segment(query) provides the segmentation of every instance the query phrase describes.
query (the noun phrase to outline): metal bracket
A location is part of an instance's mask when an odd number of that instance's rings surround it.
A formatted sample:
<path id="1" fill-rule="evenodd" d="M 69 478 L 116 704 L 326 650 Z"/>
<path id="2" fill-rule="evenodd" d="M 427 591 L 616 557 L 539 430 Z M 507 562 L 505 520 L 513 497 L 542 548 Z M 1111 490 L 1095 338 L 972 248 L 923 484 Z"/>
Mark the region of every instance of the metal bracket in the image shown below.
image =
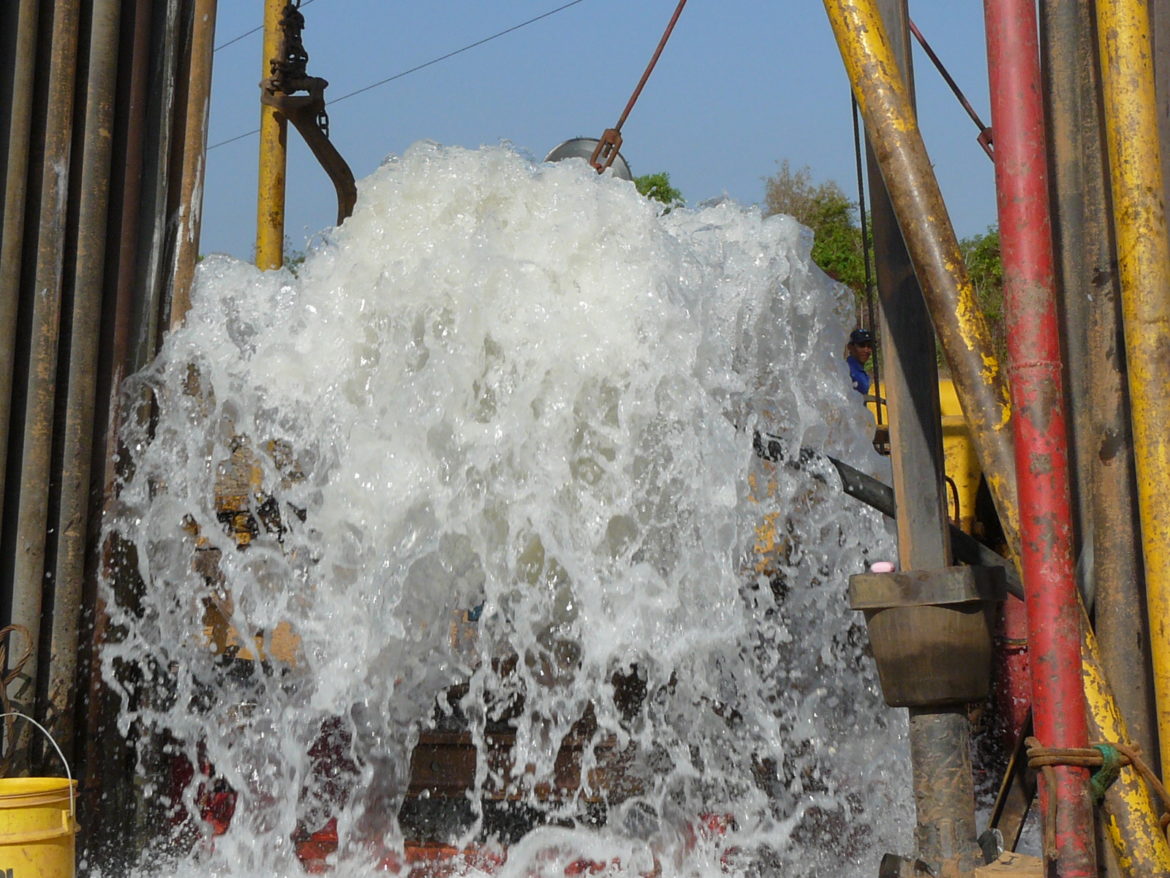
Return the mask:
<path id="1" fill-rule="evenodd" d="M 323 126 L 320 120 L 325 117 L 324 90 L 329 83 L 320 77 L 308 77 L 289 85 L 308 91 L 307 95 L 293 95 L 272 91 L 272 79 L 261 82 L 261 100 L 263 104 L 273 107 L 293 123 L 334 185 L 338 204 L 337 224 L 341 223 L 351 215 L 356 204 L 356 183 L 352 171 L 328 138 L 327 120 Z"/>

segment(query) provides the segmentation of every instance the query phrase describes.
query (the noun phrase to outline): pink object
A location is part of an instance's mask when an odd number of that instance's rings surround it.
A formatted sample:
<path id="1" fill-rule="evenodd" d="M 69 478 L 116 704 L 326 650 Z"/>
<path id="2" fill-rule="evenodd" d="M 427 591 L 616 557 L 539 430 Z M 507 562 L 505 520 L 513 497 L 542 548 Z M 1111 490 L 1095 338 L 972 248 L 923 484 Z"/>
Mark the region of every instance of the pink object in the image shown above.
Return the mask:
<path id="1" fill-rule="evenodd" d="M 896 569 L 896 565 L 890 561 L 881 561 L 873 563 L 870 567 L 870 571 L 873 573 L 893 573 Z"/>

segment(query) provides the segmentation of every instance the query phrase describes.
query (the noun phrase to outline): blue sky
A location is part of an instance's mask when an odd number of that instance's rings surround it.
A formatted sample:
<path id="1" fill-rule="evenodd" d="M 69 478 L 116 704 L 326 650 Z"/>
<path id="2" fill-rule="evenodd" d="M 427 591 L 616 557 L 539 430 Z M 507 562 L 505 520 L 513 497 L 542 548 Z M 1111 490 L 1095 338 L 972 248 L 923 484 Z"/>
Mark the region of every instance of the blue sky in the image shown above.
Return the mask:
<path id="1" fill-rule="evenodd" d="M 690 205 L 725 194 L 746 205 L 763 201 L 764 181 L 784 158 L 795 168 L 809 166 L 815 180 L 833 179 L 854 199 L 857 187 L 848 81 L 820 0 L 689 0 L 664 53 L 623 129 L 623 154 L 636 174 L 667 171 Z M 583 0 L 450 58 L 330 105 L 331 138 L 359 179 L 418 139 L 469 147 L 506 142 L 537 159 L 570 136 L 597 137 L 616 122 L 677 5 L 677 0 Z M 309 73 L 329 80 L 328 103 L 566 5 L 566 0 L 304 0 Z M 207 170 L 201 252 L 226 252 L 248 260 L 254 252 L 257 136 L 222 143 L 258 127 L 261 33 L 230 42 L 261 24 L 263 0 L 230 0 L 219 3 Z M 915 75 L 923 136 L 959 237 L 974 235 L 996 221 L 993 167 L 976 142 L 977 131 L 924 54 L 915 45 Z M 990 123 L 982 9 L 979 0 L 910 0 L 910 14 L 985 122 Z M 290 126 L 286 234 L 295 249 L 335 219 L 336 204 L 332 186 Z"/>

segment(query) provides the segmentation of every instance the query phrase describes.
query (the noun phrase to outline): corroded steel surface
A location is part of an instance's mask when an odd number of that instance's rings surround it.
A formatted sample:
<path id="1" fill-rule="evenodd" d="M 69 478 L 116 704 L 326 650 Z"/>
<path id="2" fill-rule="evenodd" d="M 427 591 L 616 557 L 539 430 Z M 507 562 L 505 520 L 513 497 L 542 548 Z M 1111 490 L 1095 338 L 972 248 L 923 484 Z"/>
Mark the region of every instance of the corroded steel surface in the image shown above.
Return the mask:
<path id="1" fill-rule="evenodd" d="M 28 170 L 30 158 L 37 37 L 37 0 L 20 0 L 7 4 L 0 12 L 4 38 L 3 48 L 7 52 L 12 86 L 7 109 L 6 141 L 0 163 L 4 170 L 3 194 L 0 198 L 0 497 L 4 496 L 14 366 L 16 359 L 18 308 L 25 229 L 25 212 L 28 193 Z M 4 514 L 0 508 L 0 522 Z"/>
<path id="2" fill-rule="evenodd" d="M 175 217 L 178 226 L 170 302 L 170 326 L 173 330 L 180 325 L 189 307 L 200 238 L 212 72 L 213 42 L 218 0 L 195 0 L 187 76 L 179 82 L 181 99 L 185 106 L 182 147 L 179 207 Z"/>
<path id="3" fill-rule="evenodd" d="M 57 363 L 60 343 L 62 298 L 65 274 L 66 226 L 61 220 L 67 204 L 73 133 L 73 109 L 78 58 L 80 2 L 54 4 L 51 15 L 52 49 L 43 64 L 49 102 L 56 112 L 49 115 L 44 124 L 42 166 L 34 171 L 40 175 L 40 200 L 36 236 L 35 275 L 31 292 L 31 320 L 28 338 L 27 399 L 23 413 L 23 431 L 19 440 L 21 445 L 19 464 L 19 498 L 15 506 L 15 547 L 13 562 L 10 622 L 28 627 L 35 641 L 32 657 L 26 666 L 27 679 L 16 680 L 9 692 L 15 708 L 31 716 L 34 712 L 35 686 L 28 683 L 37 679 L 40 628 L 46 585 L 46 546 L 57 394 Z"/>
<path id="4" fill-rule="evenodd" d="M 938 336 L 954 376 L 982 468 L 985 473 L 1011 546 L 1018 546 L 1019 519 L 1016 501 L 1009 421 L 1011 409 L 1007 385 L 993 352 L 989 328 L 977 301 L 919 131 L 911 102 L 878 12 L 872 0 L 824 0 L 865 124 L 867 133 L 900 224 Z"/>
<path id="5" fill-rule="evenodd" d="M 117 0 L 96 0 L 90 4 L 88 31 L 85 35 L 87 88 L 77 98 L 84 101 L 84 124 L 80 133 L 76 170 L 80 181 L 74 197 L 77 207 L 75 251 L 68 267 L 67 325 L 68 378 L 63 389 L 66 401 L 61 427 L 60 498 L 49 521 L 50 536 L 56 543 L 53 562 L 47 725 L 62 749 L 69 753 L 74 741 L 74 713 L 76 706 L 78 654 L 87 551 L 91 534 L 92 469 L 104 271 L 106 262 L 112 139 L 118 54 L 119 6 Z"/>
<path id="6" fill-rule="evenodd" d="M 1112 842 L 1120 865 L 1127 876 L 1170 875 L 1170 846 L 1162 829 L 1147 787 L 1133 770 L 1124 770 L 1116 782 L 1107 789 L 1104 801 L 1105 817 L 1102 821 L 1106 834 Z M 1082 652 L 1082 668 L 1083 684 L 1088 704 L 1092 740 L 1097 741 L 1131 741 L 1124 718 L 1118 710 L 1108 681 L 1098 659 L 1098 647 L 1086 617 L 1082 625 L 1085 636 Z"/>
<path id="7" fill-rule="evenodd" d="M 1143 580 L 1132 441 L 1121 327 L 1121 307 L 1107 189 L 1108 175 L 1101 108 L 1098 101 L 1100 83 L 1091 5 L 1045 0 L 1041 5 L 1042 62 L 1049 119 L 1049 151 L 1054 200 L 1052 217 L 1063 318 L 1070 412 L 1074 435 L 1076 506 L 1080 511 L 1081 563 L 1091 576 L 1094 630 L 1101 649 L 1100 661 L 1112 679 L 1126 681 L 1115 693 L 1118 708 L 1126 718 L 1130 737 L 1157 764 L 1153 688 Z"/>
<path id="8" fill-rule="evenodd" d="M 1035 733 L 1045 747 L 1078 748 L 1087 746 L 1087 728 L 1079 668 L 1080 620 L 1074 570 L 1066 424 L 1048 196 L 1048 180 L 1035 5 L 1031 0 L 985 0 L 993 127 L 995 131 L 997 198 L 1003 266 L 1017 482 L 1021 519 L 1020 559 L 1028 598 L 1026 602 Z M 1053 788 L 1041 785 L 1041 799 L 1057 798 L 1055 833 L 1060 876 L 1096 876 L 1092 815 L 1087 792 L 1088 768 L 1055 766 Z"/>
<path id="9" fill-rule="evenodd" d="M 1147 4 L 1136 0 L 1100 0 L 1097 5 L 1097 21 L 1116 231 L 1137 476 L 1161 761 L 1163 767 L 1170 765 L 1170 518 L 1165 511 L 1165 496 L 1170 490 L 1170 398 L 1166 391 L 1165 371 L 1170 349 L 1170 240 L 1167 233 Z"/>

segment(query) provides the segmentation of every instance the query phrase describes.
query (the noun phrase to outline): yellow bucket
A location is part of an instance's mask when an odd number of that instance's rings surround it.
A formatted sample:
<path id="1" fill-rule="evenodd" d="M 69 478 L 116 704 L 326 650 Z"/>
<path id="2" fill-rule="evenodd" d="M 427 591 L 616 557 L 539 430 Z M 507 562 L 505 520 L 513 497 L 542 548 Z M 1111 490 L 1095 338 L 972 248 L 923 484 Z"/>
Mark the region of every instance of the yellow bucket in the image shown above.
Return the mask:
<path id="1" fill-rule="evenodd" d="M 75 834 L 78 828 L 73 812 L 73 802 L 76 782 L 63 778 L 0 778 L 0 877 L 5 878 L 73 878 L 75 871 Z"/>
<path id="2" fill-rule="evenodd" d="M 75 816 L 76 781 L 72 780 L 68 765 L 55 741 L 38 722 L 20 714 L 0 714 L 0 718 L 10 715 L 25 719 L 45 733 L 65 765 L 69 778 L 36 777 L 30 778 L 0 778 L 0 878 L 72 878 L 75 874 L 75 835 L 78 829 Z"/>

